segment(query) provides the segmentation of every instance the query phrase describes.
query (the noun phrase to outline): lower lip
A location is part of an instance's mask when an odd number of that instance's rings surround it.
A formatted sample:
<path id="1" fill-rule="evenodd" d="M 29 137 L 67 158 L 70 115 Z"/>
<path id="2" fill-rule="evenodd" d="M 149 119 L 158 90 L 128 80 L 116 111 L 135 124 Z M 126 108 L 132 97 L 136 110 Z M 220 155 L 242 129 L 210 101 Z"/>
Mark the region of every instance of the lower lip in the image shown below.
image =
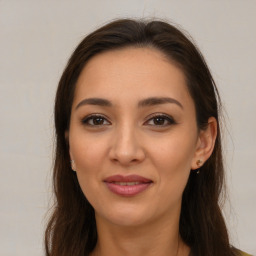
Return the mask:
<path id="1" fill-rule="evenodd" d="M 106 184 L 110 191 L 111 191 L 116 194 L 123 196 L 129 197 L 130 196 L 134 196 L 142 192 L 148 188 L 152 183 L 144 183 L 133 185 L 119 185 L 114 183 L 106 182 Z"/>

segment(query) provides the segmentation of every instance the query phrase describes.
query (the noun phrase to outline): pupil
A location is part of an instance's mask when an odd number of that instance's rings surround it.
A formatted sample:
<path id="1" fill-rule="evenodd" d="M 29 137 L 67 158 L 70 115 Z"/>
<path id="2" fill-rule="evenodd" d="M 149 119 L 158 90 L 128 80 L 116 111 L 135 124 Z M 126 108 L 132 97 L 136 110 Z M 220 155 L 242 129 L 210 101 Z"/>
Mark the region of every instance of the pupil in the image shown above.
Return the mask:
<path id="1" fill-rule="evenodd" d="M 103 118 L 97 117 L 98 118 L 94 118 L 93 121 L 94 125 L 99 125 L 103 124 Z"/>
<path id="2" fill-rule="evenodd" d="M 154 124 L 157 125 L 163 125 L 165 120 L 165 119 L 161 117 L 158 117 L 154 119 Z"/>

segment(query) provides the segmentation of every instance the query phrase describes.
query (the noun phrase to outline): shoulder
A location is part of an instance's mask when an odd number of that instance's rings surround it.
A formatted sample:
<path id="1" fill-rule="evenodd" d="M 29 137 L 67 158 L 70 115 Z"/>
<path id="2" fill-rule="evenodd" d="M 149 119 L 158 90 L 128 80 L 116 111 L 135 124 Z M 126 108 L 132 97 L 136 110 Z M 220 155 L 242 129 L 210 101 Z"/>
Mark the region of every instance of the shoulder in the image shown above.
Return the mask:
<path id="1" fill-rule="evenodd" d="M 253 256 L 251 255 L 239 250 L 237 255 L 240 256 Z"/>
<path id="2" fill-rule="evenodd" d="M 253 256 L 244 252 L 241 252 L 241 256 Z"/>

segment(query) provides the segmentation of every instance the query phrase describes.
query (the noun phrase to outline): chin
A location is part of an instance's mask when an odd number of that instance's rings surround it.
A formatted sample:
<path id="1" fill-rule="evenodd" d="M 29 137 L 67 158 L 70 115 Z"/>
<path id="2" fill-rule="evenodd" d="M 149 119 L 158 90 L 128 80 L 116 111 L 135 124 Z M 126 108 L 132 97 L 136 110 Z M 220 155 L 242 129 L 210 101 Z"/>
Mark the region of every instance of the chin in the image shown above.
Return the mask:
<path id="1" fill-rule="evenodd" d="M 95 213 L 97 214 L 95 215 L 101 216 L 107 221 L 115 225 L 126 227 L 130 227 L 139 226 L 144 224 L 151 219 L 149 215 L 149 211 L 142 210 L 138 209 L 138 205 L 137 207 L 127 206 L 127 205 L 120 208 L 113 208 L 108 212 L 107 212 L 100 214 Z"/>

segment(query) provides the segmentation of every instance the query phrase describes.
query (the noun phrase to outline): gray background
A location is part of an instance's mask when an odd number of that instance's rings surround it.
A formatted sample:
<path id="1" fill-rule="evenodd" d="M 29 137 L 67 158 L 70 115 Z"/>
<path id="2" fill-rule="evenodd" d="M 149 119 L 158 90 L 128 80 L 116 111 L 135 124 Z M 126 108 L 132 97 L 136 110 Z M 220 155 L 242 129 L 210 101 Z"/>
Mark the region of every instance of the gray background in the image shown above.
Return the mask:
<path id="1" fill-rule="evenodd" d="M 76 1 L 52 0 L 1 0 L 0 5 L 0 201 L 0 255 L 7 256 L 32 256 L 43 255 L 43 233 L 46 221 L 46 215 L 51 195 L 51 171 L 53 148 L 53 101 L 57 83 L 65 64 L 73 49 L 86 34 L 105 22 L 118 17 L 162 17 L 179 24 L 191 34 L 206 58 L 219 87 L 226 110 L 225 141 L 225 154 L 231 205 L 227 206 L 225 212 L 233 244 L 246 251 L 256 255 L 256 205 L 255 201 L 256 189 L 256 99 L 256 0 L 189 0 L 185 1 L 163 0 L 146 1 L 134 0 L 125 1 L 117 0 Z"/>

